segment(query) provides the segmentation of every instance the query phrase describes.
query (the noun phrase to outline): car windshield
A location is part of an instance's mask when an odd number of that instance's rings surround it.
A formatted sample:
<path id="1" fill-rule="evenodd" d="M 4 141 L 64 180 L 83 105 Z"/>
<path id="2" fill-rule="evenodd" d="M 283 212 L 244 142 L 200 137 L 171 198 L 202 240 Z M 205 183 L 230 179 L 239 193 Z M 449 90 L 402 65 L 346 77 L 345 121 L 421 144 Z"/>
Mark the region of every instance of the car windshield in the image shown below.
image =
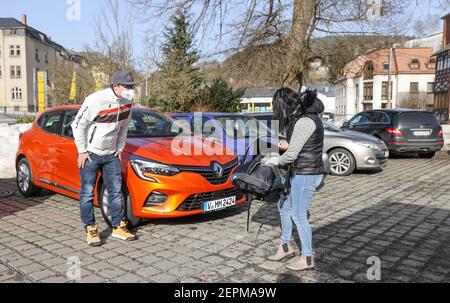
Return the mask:
<path id="1" fill-rule="evenodd" d="M 335 132 L 341 132 L 344 131 L 340 128 L 335 126 L 331 123 L 327 121 L 323 120 L 322 119 L 324 129 L 328 131 Z"/>
<path id="2" fill-rule="evenodd" d="M 225 133 L 228 137 L 237 139 L 248 138 L 255 138 L 261 136 L 270 136 L 273 132 L 259 121 L 253 117 L 242 116 L 238 115 L 234 116 L 230 115 L 231 116 L 222 116 L 216 117 L 216 119 L 223 129 Z"/>
<path id="3" fill-rule="evenodd" d="M 132 113 L 131 119 L 128 131 L 128 137 L 135 138 L 163 137 L 174 137 L 184 132 L 187 134 L 191 132 L 183 128 L 180 124 L 173 120 L 157 112 L 152 111 L 148 110 L 133 110 Z"/>

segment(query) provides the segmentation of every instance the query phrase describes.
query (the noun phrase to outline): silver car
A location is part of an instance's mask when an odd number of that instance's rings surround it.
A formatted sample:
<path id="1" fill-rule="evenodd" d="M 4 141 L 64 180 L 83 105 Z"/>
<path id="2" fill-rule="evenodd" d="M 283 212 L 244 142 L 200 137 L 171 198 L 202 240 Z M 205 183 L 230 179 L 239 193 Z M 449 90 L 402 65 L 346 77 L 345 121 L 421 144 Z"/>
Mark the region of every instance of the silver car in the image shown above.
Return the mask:
<path id="1" fill-rule="evenodd" d="M 356 169 L 363 170 L 380 169 L 386 166 L 389 153 L 387 146 L 383 141 L 371 135 L 342 129 L 326 121 L 323 121 L 325 135 L 324 140 L 324 151 L 328 156 L 330 164 L 330 173 L 334 175 L 345 176 L 352 174 Z"/>

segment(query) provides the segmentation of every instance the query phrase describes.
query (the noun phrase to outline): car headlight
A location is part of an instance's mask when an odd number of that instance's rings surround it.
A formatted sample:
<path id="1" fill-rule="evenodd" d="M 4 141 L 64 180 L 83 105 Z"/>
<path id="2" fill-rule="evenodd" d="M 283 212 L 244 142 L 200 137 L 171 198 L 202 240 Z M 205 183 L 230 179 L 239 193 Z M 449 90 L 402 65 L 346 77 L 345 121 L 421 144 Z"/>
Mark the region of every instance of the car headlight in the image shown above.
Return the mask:
<path id="1" fill-rule="evenodd" d="M 379 149 L 378 145 L 370 141 L 363 141 L 357 140 L 353 140 L 353 142 L 359 145 L 366 147 L 370 149 Z"/>
<path id="2" fill-rule="evenodd" d="M 166 164 L 152 161 L 148 159 L 132 155 L 130 158 L 130 163 L 135 173 L 141 178 L 149 181 L 156 182 L 158 181 L 150 176 L 152 175 L 159 175 L 172 176 L 177 174 L 181 171 L 177 168 Z"/>

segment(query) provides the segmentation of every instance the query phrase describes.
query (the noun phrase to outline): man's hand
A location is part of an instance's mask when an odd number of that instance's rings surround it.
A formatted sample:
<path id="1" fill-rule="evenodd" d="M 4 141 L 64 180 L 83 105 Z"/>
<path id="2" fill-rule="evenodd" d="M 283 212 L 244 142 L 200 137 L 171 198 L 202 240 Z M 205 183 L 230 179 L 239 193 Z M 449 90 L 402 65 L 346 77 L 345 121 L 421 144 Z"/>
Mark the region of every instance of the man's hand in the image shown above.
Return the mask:
<path id="1" fill-rule="evenodd" d="M 78 167 L 80 168 L 84 168 L 85 164 L 85 163 L 88 159 L 91 163 L 92 161 L 88 153 L 87 152 L 85 153 L 78 154 Z"/>
<path id="2" fill-rule="evenodd" d="M 118 157 L 121 161 L 121 155 L 122 151 L 117 151 L 114 155 L 114 157 Z"/>
<path id="3" fill-rule="evenodd" d="M 278 145 L 279 149 L 283 151 L 286 151 L 287 150 L 289 145 L 287 141 L 285 140 L 281 140 Z"/>

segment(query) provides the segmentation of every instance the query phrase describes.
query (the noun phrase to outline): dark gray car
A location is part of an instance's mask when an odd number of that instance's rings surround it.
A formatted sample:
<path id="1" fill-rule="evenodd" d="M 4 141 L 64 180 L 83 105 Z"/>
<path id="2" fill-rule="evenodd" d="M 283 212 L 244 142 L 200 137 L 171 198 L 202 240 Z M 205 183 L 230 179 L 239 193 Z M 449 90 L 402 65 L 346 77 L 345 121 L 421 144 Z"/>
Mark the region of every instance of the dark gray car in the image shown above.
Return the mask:
<path id="1" fill-rule="evenodd" d="M 345 176 L 352 174 L 356 170 L 375 170 L 380 169 L 386 166 L 389 153 L 387 146 L 382 140 L 371 135 L 349 130 L 345 130 L 335 126 L 329 122 L 323 120 L 324 130 L 324 151 L 328 156 L 330 167 L 330 173 L 334 175 Z M 272 113 L 257 113 L 255 114 L 247 114 L 266 122 L 269 127 L 271 127 L 272 119 Z"/>

